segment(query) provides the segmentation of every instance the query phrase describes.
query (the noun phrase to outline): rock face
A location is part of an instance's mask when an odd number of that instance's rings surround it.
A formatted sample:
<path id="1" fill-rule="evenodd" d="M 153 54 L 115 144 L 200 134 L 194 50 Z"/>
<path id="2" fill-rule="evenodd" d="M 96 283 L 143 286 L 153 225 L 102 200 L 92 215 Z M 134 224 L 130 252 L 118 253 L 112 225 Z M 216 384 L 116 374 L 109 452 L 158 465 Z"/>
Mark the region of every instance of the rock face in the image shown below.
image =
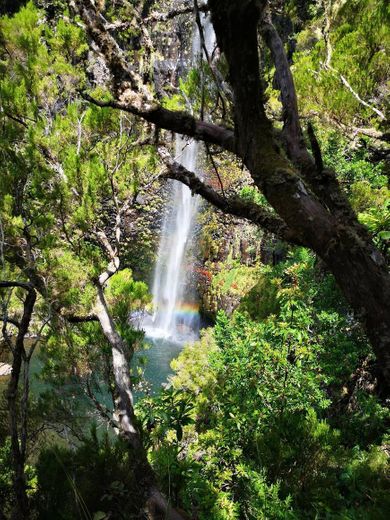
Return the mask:
<path id="1" fill-rule="evenodd" d="M 218 310 L 223 310 L 229 314 L 237 307 L 242 296 L 253 287 L 256 281 L 256 267 L 261 257 L 262 234 L 257 227 L 218 212 L 206 206 L 200 218 L 198 262 L 195 268 L 198 276 L 198 289 L 201 312 L 207 318 L 214 319 Z"/>
<path id="2" fill-rule="evenodd" d="M 136 198 L 135 202 L 125 215 L 123 235 L 125 245 L 123 249 L 124 256 L 123 261 L 124 265 L 131 268 L 136 279 L 141 279 L 151 283 L 160 233 L 161 225 L 164 213 L 165 201 L 169 194 L 169 191 L 165 185 L 159 183 L 159 187 L 149 191 L 139 194 Z"/>
<path id="3" fill-rule="evenodd" d="M 220 309 L 230 314 L 245 300 L 250 291 L 253 297 L 253 289 L 259 284 L 259 290 L 269 292 L 269 288 L 263 288 L 259 266 L 264 265 L 276 265 L 286 257 L 286 245 L 271 235 L 265 233 L 255 226 L 246 222 L 218 212 L 209 206 L 205 206 L 199 222 L 197 264 L 195 268 L 198 281 L 198 291 L 200 303 L 200 310 L 203 316 L 213 320 Z"/>

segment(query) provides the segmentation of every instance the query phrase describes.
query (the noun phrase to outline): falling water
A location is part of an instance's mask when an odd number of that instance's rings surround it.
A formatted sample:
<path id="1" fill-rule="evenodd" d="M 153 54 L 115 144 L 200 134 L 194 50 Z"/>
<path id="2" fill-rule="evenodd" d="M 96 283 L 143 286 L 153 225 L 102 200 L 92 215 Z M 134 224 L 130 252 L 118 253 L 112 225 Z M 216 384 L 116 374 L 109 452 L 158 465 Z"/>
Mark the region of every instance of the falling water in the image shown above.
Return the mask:
<path id="1" fill-rule="evenodd" d="M 153 284 L 153 297 L 154 315 L 144 325 L 147 335 L 153 337 L 169 338 L 178 341 L 197 335 L 199 328 L 199 317 L 197 306 L 194 302 L 187 283 L 187 267 L 189 263 L 189 250 L 199 204 L 199 196 L 193 196 L 188 187 L 178 181 L 171 181 L 171 195 L 163 222 Z M 200 147 L 199 143 L 194 140 L 177 136 L 175 150 L 175 160 L 192 172 L 196 172 Z M 215 44 L 214 32 L 210 20 L 202 14 L 202 21 L 205 45 L 210 54 Z M 193 30 L 192 49 L 192 62 L 199 56 L 201 49 L 201 42 L 198 27 Z"/>
<path id="2" fill-rule="evenodd" d="M 174 338 L 188 331 L 196 329 L 198 320 L 196 308 L 185 303 L 186 291 L 186 256 L 192 233 L 199 202 L 198 197 L 192 195 L 189 189 L 181 183 L 173 181 L 170 202 L 170 210 L 166 213 L 162 229 L 153 286 L 153 300 L 155 312 L 153 318 L 153 327 L 157 335 Z M 192 140 L 186 141 L 178 135 L 176 142 L 176 160 L 191 171 L 196 171 L 196 166 L 199 144 Z"/>

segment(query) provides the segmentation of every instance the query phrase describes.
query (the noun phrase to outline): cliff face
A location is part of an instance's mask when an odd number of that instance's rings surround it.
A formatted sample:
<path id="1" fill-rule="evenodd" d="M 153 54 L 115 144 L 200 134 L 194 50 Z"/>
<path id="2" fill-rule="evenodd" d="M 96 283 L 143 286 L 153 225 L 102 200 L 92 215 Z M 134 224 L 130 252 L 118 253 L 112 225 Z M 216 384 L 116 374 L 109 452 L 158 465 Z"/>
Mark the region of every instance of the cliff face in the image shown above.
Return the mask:
<path id="1" fill-rule="evenodd" d="M 222 214 L 209 207 L 204 207 L 203 211 L 200 216 L 199 247 L 198 262 L 196 269 L 201 313 L 208 318 L 214 319 L 218 310 L 223 310 L 229 314 L 239 305 L 241 299 L 256 283 L 257 266 L 262 256 L 262 244 L 264 244 L 264 235 L 258 228 L 245 222 Z"/>
<path id="2" fill-rule="evenodd" d="M 273 239 L 254 226 L 222 213 L 203 202 L 189 247 L 188 261 L 185 266 L 189 300 L 193 297 L 194 288 L 198 294 L 200 310 L 204 316 L 213 319 L 220 308 L 230 314 L 236 307 L 240 300 L 255 284 L 257 266 L 260 262 L 271 263 L 277 261 L 278 253 Z M 155 91 L 164 102 L 190 103 L 186 108 L 196 113 L 199 109 L 196 99 L 199 95 L 198 69 L 189 70 L 194 19 L 192 13 L 186 13 L 152 25 L 151 34 L 154 43 L 151 72 Z M 158 178 L 158 167 L 147 169 L 141 174 L 152 182 L 146 182 L 146 187 L 135 188 L 133 198 L 124 218 L 122 264 L 131 268 L 136 279 L 143 279 L 151 285 L 159 242 L 163 217 L 169 199 L 170 185 L 164 178 Z M 214 190 L 222 191 L 229 197 L 241 192 L 251 179 L 241 165 L 216 149 L 203 149 L 198 161 L 198 172 Z M 110 81 L 108 70 L 98 56 L 94 55 L 88 71 L 94 84 L 104 86 Z M 160 138 L 152 125 L 145 124 L 144 134 L 152 140 Z M 174 145 L 172 135 L 163 134 L 164 144 L 172 149 Z M 107 231 L 109 235 L 111 225 L 108 208 Z M 191 94 L 196 100 L 189 101 Z M 153 16 L 153 12 L 147 12 L 148 16 Z"/>
<path id="3" fill-rule="evenodd" d="M 158 175 L 163 169 L 152 151 L 151 165 L 139 172 L 140 178 L 139 187 L 135 186 L 131 202 L 125 215 L 123 233 L 124 246 L 122 252 L 122 264 L 132 269 L 135 278 L 147 281 L 151 287 L 163 220 L 170 196 L 171 183 Z M 155 3 L 146 1 L 142 13 L 143 19 L 156 19 L 147 26 L 154 44 L 149 58 L 144 60 L 142 42 L 133 42 L 139 55 L 139 62 L 144 64 L 144 74 L 151 77 L 154 89 L 159 99 L 165 99 L 178 91 L 179 81 L 187 67 L 191 54 L 191 37 L 193 22 L 193 15 L 188 13 L 159 21 L 160 12 L 156 12 L 159 4 L 164 4 L 163 12 L 169 12 L 182 3 L 173 1 Z M 105 87 L 110 81 L 110 75 L 104 61 L 96 53 L 91 53 L 88 72 L 92 83 Z M 152 144 L 159 139 L 160 135 L 152 124 L 143 124 L 142 133 L 144 142 L 148 141 Z M 174 148 L 174 135 L 168 134 L 163 136 L 164 145 Z M 110 217 L 108 211 L 107 222 L 107 232 L 110 233 Z M 121 29 L 112 31 L 118 36 Z"/>

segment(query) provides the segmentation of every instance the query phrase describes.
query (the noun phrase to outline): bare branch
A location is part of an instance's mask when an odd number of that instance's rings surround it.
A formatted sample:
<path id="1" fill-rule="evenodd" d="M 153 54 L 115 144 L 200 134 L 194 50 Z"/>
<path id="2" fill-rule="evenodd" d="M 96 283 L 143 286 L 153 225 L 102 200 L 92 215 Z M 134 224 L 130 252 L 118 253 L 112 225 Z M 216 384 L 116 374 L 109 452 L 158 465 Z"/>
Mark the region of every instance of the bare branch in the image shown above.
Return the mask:
<path id="1" fill-rule="evenodd" d="M 32 284 L 28 282 L 10 281 L 0 281 L 0 288 L 13 288 L 17 287 L 25 289 L 29 291 L 33 290 L 33 286 Z"/>
<path id="2" fill-rule="evenodd" d="M 28 128 L 28 126 L 25 121 L 21 118 L 17 116 L 15 116 L 7 112 L 3 111 L 3 114 L 7 117 L 15 122 L 16 122 L 26 128 Z"/>
<path id="3" fill-rule="evenodd" d="M 107 269 L 99 275 L 98 282 L 100 287 L 103 287 L 104 285 L 108 280 L 112 276 L 116 273 L 118 272 L 119 268 L 120 261 L 118 257 L 115 257 L 108 265 Z"/>
<path id="4" fill-rule="evenodd" d="M 200 15 L 200 9 L 197 0 L 194 0 L 194 9 L 196 22 L 198 29 L 201 44 L 201 48 L 205 56 L 211 72 L 218 91 L 218 96 L 221 101 L 223 114 L 226 114 L 226 105 L 224 95 L 230 100 L 232 100 L 232 93 L 225 85 L 222 77 L 219 71 L 214 65 L 212 58 L 207 48 L 204 35 L 203 27 Z M 203 119 L 203 116 L 200 118 Z"/>
<path id="5" fill-rule="evenodd" d="M 382 112 L 375 107 L 363 100 L 359 95 L 352 87 L 345 77 L 340 73 L 338 73 L 341 81 L 343 84 L 360 103 L 364 106 L 370 109 L 376 113 L 380 118 L 381 120 L 385 120 L 386 118 L 383 112 Z M 332 66 L 331 70 L 338 72 Z"/>
<path id="6" fill-rule="evenodd" d="M 195 139 L 218 145 L 228 151 L 236 152 L 235 145 L 234 132 L 230 129 L 219 126 L 202 120 L 198 120 L 185 112 L 173 111 L 164 108 L 155 103 L 152 107 L 142 106 L 142 100 L 139 96 L 137 104 L 135 104 L 119 101 L 111 101 L 105 102 L 97 100 L 86 93 L 81 93 L 84 98 L 94 104 L 101 107 L 109 107 L 121 110 L 138 116 L 147 121 L 156 125 L 161 128 L 195 138 Z"/>
<path id="7" fill-rule="evenodd" d="M 218 193 L 179 163 L 172 160 L 170 156 L 166 150 L 159 148 L 160 155 L 167 167 L 166 177 L 181 182 L 189 187 L 192 193 L 201 195 L 206 200 L 214 206 L 224 212 L 240 218 L 245 219 L 289 242 L 302 245 L 302 243 L 280 218 L 269 210 L 258 205 L 258 204 L 243 200 L 238 197 L 233 197 L 228 199 Z"/>
<path id="8" fill-rule="evenodd" d="M 113 420 L 112 415 L 107 408 L 107 407 L 101 404 L 94 394 L 89 381 L 88 376 L 86 379 L 86 385 L 85 389 L 86 395 L 90 398 L 97 410 L 99 414 L 102 418 L 105 421 L 114 429 L 118 429 L 118 424 Z"/>

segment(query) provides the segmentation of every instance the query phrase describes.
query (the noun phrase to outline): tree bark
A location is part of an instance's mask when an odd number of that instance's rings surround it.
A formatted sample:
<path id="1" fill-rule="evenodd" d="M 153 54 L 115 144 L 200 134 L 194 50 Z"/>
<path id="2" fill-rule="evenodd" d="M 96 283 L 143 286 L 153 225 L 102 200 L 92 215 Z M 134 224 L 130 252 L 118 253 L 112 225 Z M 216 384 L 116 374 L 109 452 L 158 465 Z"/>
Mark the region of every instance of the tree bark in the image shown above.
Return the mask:
<path id="1" fill-rule="evenodd" d="M 150 520 L 185 520 L 186 516 L 173 509 L 158 488 L 154 472 L 147 459 L 147 455 L 142 443 L 141 432 L 138 426 L 134 412 L 132 391 L 129 373 L 129 361 L 126 355 L 126 345 L 117 331 L 115 324 L 110 314 L 104 294 L 103 286 L 98 282 L 97 287 L 98 295 L 96 309 L 96 315 L 100 323 L 103 332 L 111 347 L 112 355 L 112 363 L 117 397 L 115 405 L 120 434 L 128 443 L 133 452 L 134 462 L 134 475 L 140 488 L 144 490 L 145 498 L 145 508 Z M 104 275 L 102 279 L 107 279 Z"/>
<path id="2" fill-rule="evenodd" d="M 244 200 L 239 197 L 233 197 L 227 198 L 221 195 L 212 188 L 203 182 L 195 173 L 190 171 L 181 164 L 171 160 L 165 153 L 163 159 L 167 166 L 166 177 L 180 182 L 188 186 L 192 193 L 201 195 L 201 197 L 223 212 L 247 220 L 252 223 L 271 233 L 281 239 L 297 245 L 304 245 L 294 233 L 294 231 L 287 226 L 281 218 L 271 211 L 253 202 Z"/>
<path id="3" fill-rule="evenodd" d="M 24 339 L 28 331 L 36 299 L 36 292 L 31 284 L 20 282 L 0 282 L 0 288 L 13 287 L 20 287 L 28 291 L 23 306 L 23 315 L 18 327 L 18 333 L 14 345 L 10 345 L 12 348 L 12 370 L 6 393 L 8 405 L 9 423 L 9 428 L 11 439 L 11 443 L 13 470 L 13 486 L 16 500 L 11 515 L 12 520 L 24 520 L 29 518 L 29 503 L 26 490 L 26 480 L 25 471 L 26 453 L 27 425 L 24 419 L 19 429 L 18 391 L 21 373 L 25 355 Z M 6 320 L 3 326 L 3 333 L 6 337 L 5 329 L 6 325 Z"/>
<path id="4" fill-rule="evenodd" d="M 111 347 L 112 355 L 112 364 L 117 394 L 116 410 L 121 433 L 135 450 L 139 450 L 141 446 L 140 433 L 136 425 L 133 403 L 129 372 L 129 363 L 125 355 L 126 346 L 117 331 L 108 309 L 102 286 L 99 284 L 97 288 L 98 295 L 96 309 L 96 314 L 103 332 Z"/>

